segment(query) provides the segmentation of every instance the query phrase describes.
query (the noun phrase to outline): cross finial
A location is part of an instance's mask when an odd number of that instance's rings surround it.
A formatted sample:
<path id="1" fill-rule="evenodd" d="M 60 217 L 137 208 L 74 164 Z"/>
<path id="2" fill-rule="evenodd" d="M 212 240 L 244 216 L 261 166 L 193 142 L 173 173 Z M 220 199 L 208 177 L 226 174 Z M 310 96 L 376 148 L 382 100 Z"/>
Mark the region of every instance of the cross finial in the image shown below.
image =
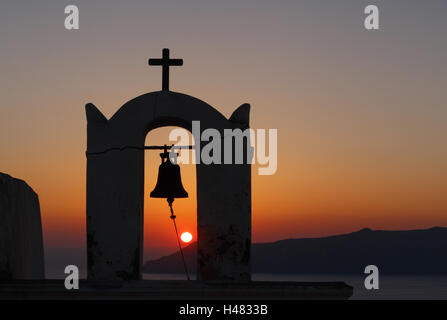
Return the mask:
<path id="1" fill-rule="evenodd" d="M 149 65 L 154 66 L 162 66 L 162 90 L 169 91 L 169 67 L 172 66 L 182 66 L 183 64 L 183 59 L 170 59 L 169 49 L 165 48 L 163 50 L 163 57 L 160 59 L 149 59 Z"/>

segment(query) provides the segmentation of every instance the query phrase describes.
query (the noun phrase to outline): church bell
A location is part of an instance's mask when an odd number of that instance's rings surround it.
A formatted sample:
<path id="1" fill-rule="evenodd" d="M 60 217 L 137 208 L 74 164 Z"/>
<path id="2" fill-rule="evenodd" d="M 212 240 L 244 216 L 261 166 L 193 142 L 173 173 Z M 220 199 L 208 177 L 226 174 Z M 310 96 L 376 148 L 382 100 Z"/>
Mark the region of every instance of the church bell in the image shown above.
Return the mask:
<path id="1" fill-rule="evenodd" d="M 159 168 L 158 178 L 154 190 L 150 193 L 150 197 L 155 198 L 165 198 L 172 201 L 176 198 L 187 198 L 188 194 L 185 190 L 182 184 L 179 165 L 176 162 L 176 155 L 178 154 L 174 153 L 175 159 L 174 157 L 175 163 L 172 163 L 170 159 L 170 154 L 165 147 L 164 153 L 160 153 L 160 155 L 162 162 Z"/>

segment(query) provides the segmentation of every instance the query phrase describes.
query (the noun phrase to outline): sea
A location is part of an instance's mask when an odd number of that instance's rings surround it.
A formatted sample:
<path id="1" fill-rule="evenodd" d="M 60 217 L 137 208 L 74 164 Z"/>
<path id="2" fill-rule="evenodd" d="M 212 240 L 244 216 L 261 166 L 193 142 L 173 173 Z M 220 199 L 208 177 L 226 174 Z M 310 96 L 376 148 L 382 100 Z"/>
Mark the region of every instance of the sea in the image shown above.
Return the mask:
<path id="1" fill-rule="evenodd" d="M 255 281 L 307 281 L 311 282 L 318 281 L 343 281 L 354 287 L 354 293 L 351 299 L 380 299 L 391 300 L 402 299 L 406 300 L 421 299 L 447 300 L 447 275 L 438 276 L 434 275 L 380 275 L 379 280 L 379 290 L 367 290 L 364 285 L 364 280 L 366 276 L 362 274 L 356 275 L 342 274 L 338 275 L 308 274 L 253 274 L 252 279 Z M 61 279 L 65 278 L 64 270 L 66 265 L 73 264 L 79 266 L 80 278 L 86 278 L 87 270 L 86 265 L 85 252 L 75 252 L 64 250 L 54 251 L 46 250 L 46 279 Z M 144 279 L 163 280 L 186 279 L 185 274 L 144 274 Z M 192 275 L 193 280 L 196 277 Z"/>

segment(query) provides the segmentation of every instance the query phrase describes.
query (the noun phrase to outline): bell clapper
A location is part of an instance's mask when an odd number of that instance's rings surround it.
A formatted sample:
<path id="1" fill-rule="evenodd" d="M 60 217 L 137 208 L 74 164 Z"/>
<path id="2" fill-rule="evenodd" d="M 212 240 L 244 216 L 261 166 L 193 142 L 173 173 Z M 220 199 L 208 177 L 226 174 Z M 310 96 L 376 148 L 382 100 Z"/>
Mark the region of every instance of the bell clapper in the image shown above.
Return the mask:
<path id="1" fill-rule="evenodd" d="M 171 214 L 170 218 L 174 220 L 177 217 L 174 214 L 172 206 L 173 201 L 174 203 L 174 198 L 167 198 L 167 201 L 169 205 Z"/>

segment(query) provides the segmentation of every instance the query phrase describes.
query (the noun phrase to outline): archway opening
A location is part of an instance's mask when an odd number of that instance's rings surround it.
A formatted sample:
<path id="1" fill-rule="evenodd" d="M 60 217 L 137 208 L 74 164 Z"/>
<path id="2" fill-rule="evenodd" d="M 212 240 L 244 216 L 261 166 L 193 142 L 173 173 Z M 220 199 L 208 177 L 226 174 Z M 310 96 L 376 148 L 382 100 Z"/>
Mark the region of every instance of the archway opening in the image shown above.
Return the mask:
<path id="1" fill-rule="evenodd" d="M 178 244 L 173 222 L 170 218 L 170 211 L 166 199 L 150 198 L 150 193 L 154 188 L 157 182 L 158 172 L 161 161 L 159 150 L 145 151 L 145 174 L 144 197 L 143 256 L 143 278 L 155 280 L 181 280 L 186 279 L 182 260 L 179 251 Z M 196 167 L 193 161 L 194 157 L 192 150 L 178 150 L 179 156 L 187 156 L 190 160 L 188 164 L 180 164 L 182 183 L 188 194 L 188 198 L 175 199 L 173 206 L 180 241 L 186 259 L 188 272 L 191 279 L 196 279 L 196 256 L 195 252 L 197 247 L 197 206 Z M 172 130 L 180 128 L 168 126 L 154 129 L 149 132 L 146 137 L 145 145 L 168 145 L 176 143 L 176 141 L 170 141 L 169 136 Z M 193 138 L 189 131 L 183 129 L 189 137 L 189 144 L 193 145 Z M 188 243 L 183 240 L 188 240 L 188 233 L 193 237 Z M 182 239 L 181 235 L 185 233 Z"/>

